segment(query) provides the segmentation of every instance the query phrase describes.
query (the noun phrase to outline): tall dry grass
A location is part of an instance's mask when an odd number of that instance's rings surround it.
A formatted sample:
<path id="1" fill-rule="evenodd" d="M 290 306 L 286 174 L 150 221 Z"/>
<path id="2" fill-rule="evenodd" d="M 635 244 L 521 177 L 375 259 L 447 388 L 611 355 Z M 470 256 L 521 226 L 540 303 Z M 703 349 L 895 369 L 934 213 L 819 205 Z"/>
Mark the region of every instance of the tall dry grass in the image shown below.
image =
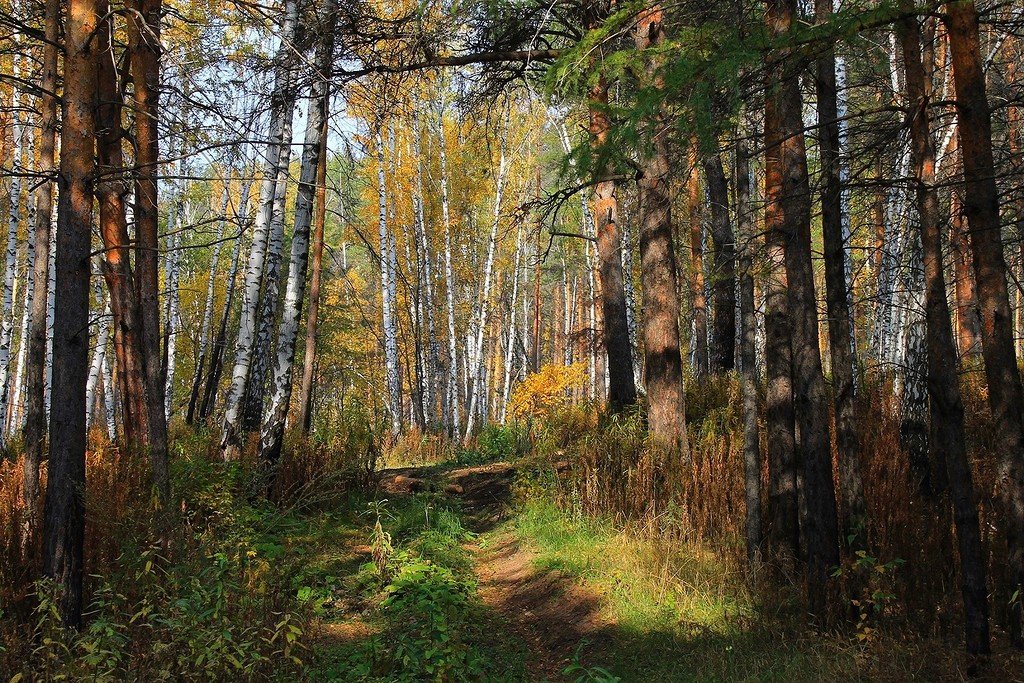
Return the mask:
<path id="1" fill-rule="evenodd" d="M 687 410 L 691 460 L 682 464 L 651 447 L 646 437 L 641 413 L 601 420 L 593 411 L 566 410 L 536 427 L 536 455 L 554 474 L 560 505 L 582 514 L 601 517 L 657 537 L 664 543 L 699 543 L 716 549 L 732 571 L 746 563 L 743 543 L 745 515 L 740 387 L 732 378 L 713 378 L 688 385 Z M 859 562 L 856 557 L 844 558 L 842 591 L 868 591 L 878 618 L 894 628 L 907 628 L 919 634 L 958 638 L 962 632 L 957 550 L 949 499 L 941 493 L 930 500 L 922 499 L 900 440 L 899 406 L 888 380 L 865 381 L 856 403 L 862 443 L 858 455 L 867 503 L 867 558 Z M 976 377 L 964 379 L 967 436 L 988 564 L 994 627 L 1005 622 L 1009 597 L 1005 575 L 1005 547 L 995 489 L 996 454 L 992 446 L 993 431 L 983 387 Z M 767 519 L 767 461 L 762 458 L 762 519 Z"/>

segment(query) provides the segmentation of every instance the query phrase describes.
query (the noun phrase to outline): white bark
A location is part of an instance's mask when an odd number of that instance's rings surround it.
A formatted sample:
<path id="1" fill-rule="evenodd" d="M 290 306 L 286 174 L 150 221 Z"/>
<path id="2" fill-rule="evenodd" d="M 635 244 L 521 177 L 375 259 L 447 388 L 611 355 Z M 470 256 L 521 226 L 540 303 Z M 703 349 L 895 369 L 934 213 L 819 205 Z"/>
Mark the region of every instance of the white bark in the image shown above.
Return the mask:
<path id="1" fill-rule="evenodd" d="M 450 436 L 458 433 L 461 426 L 457 339 L 456 332 L 455 287 L 452 263 L 452 230 L 449 207 L 446 144 L 444 128 L 444 109 L 439 112 L 438 121 L 440 178 L 442 217 L 444 230 L 444 260 L 446 292 L 449 360 L 448 365 L 447 394 L 448 420 Z"/>
<path id="2" fill-rule="evenodd" d="M 103 314 L 98 323 L 98 332 L 88 375 L 86 389 L 86 422 L 88 426 L 92 425 L 96 404 L 96 394 L 101 376 L 111 329 L 110 321 L 111 315 L 109 300 L 105 301 L 99 278 L 94 278 L 95 284 L 95 293 L 97 302 L 103 302 Z"/>
<path id="3" fill-rule="evenodd" d="M 502 135 L 498 171 L 496 179 L 495 197 L 492 220 L 492 224 L 484 270 L 484 282 L 474 322 L 474 336 L 472 340 L 472 347 L 469 351 L 470 394 L 467 415 L 467 424 L 464 438 L 468 441 L 472 436 L 475 426 L 476 411 L 478 406 L 486 405 L 479 395 L 484 390 L 484 336 L 488 322 L 494 259 L 501 213 L 501 208 L 507 171 L 506 142 L 508 120 L 506 115 L 505 129 Z"/>
<path id="4" fill-rule="evenodd" d="M 413 116 L 413 143 L 416 166 L 415 171 L 414 205 L 417 230 L 419 258 L 423 268 L 422 277 L 424 283 L 422 311 L 425 315 L 427 345 L 424 372 L 424 400 L 427 422 L 437 424 L 437 402 L 434 393 L 437 382 L 440 355 L 435 326 L 434 310 L 435 306 L 434 291 L 434 277 L 431 251 L 424 216 L 423 161 L 421 145 L 421 132 L 418 115 Z"/>
<path id="5" fill-rule="evenodd" d="M 383 137 L 381 133 L 381 124 L 378 124 L 375 136 L 378 172 L 379 248 L 380 246 L 382 319 L 384 341 L 385 377 L 388 394 L 388 408 L 391 420 L 391 434 L 394 439 L 401 433 L 402 425 L 400 382 L 398 364 L 397 329 L 395 312 L 397 257 L 394 241 L 388 227 L 387 212 L 387 195 Z"/>
<path id="6" fill-rule="evenodd" d="M 166 327 L 167 361 L 165 383 L 165 415 L 169 424 L 173 411 L 173 393 L 176 364 L 176 346 L 177 336 L 180 329 L 180 300 L 179 296 L 180 266 L 180 252 L 182 227 L 180 221 L 171 238 L 166 267 Z"/>
<path id="7" fill-rule="evenodd" d="M 10 380 L 11 348 L 13 339 L 14 315 L 13 308 L 17 261 L 17 234 L 20 221 L 22 187 L 20 175 L 23 169 L 22 154 L 25 144 L 25 127 L 21 120 L 21 114 L 16 110 L 12 118 L 12 131 L 14 142 L 12 158 L 15 171 L 11 177 L 10 185 L 8 229 L 5 254 L 6 258 L 5 273 L 0 324 L 0 418 L 6 418 L 10 393 Z M 5 445 L 4 431 L 0 428 L 0 449 Z M 16 107 L 20 105 L 20 96 L 15 88 L 14 103 Z M 13 72 L 17 78 L 19 60 L 16 57 Z"/>
<path id="8" fill-rule="evenodd" d="M 519 283 L 521 267 L 521 257 L 523 249 L 523 231 L 521 227 L 518 233 L 512 275 L 512 289 L 509 309 L 509 318 L 507 322 L 507 332 L 505 350 L 503 392 L 500 415 L 500 422 L 505 423 L 507 416 L 508 403 L 511 395 L 512 372 L 514 359 L 517 327 L 517 308 L 519 289 Z"/>
<path id="9" fill-rule="evenodd" d="M 12 433 L 18 429 L 22 423 L 24 416 L 24 382 L 27 360 L 29 328 L 33 299 L 35 276 L 36 197 L 34 192 L 30 201 L 30 206 L 26 252 L 26 281 L 24 303 L 20 331 L 20 343 L 13 386 L 11 403 L 9 407 L 7 427 L 8 433 Z M 28 158 L 33 158 L 30 150 Z"/>
<path id="10" fill-rule="evenodd" d="M 318 165 L 327 161 L 321 157 L 321 138 L 324 120 L 327 114 L 328 82 L 318 78 L 313 84 L 308 110 L 301 162 L 300 176 L 295 209 L 294 227 L 284 305 L 278 340 L 273 390 L 261 433 L 261 459 L 275 462 L 280 451 L 291 395 L 296 346 L 305 290 L 310 241 L 310 233 L 316 188 L 316 180 Z M 329 72 L 333 41 L 329 31 L 322 40 L 318 50 L 317 67 L 325 73 Z M 328 29 L 332 32 L 336 7 L 335 0 L 328 0 L 324 11 L 330 19 Z"/>
<path id="11" fill-rule="evenodd" d="M 47 302 L 46 327 L 47 331 L 45 373 L 45 382 L 44 386 L 46 418 L 49 420 L 51 400 L 52 369 L 53 365 L 52 360 L 55 300 L 56 264 L 56 224 L 55 220 L 49 232 L 48 271 Z M 52 215 L 57 217 L 57 206 L 59 198 L 59 183 L 54 183 Z"/>
<path id="12" fill-rule="evenodd" d="M 110 366 L 109 357 L 105 355 L 102 364 L 102 377 L 104 393 L 104 406 L 108 436 L 112 441 L 116 439 L 116 430 L 115 401 L 112 377 Z"/>
<path id="13" fill-rule="evenodd" d="M 287 109 L 287 91 L 289 87 L 291 52 L 298 9 L 297 0 L 286 0 L 282 30 L 281 46 L 276 57 L 278 61 L 265 160 L 252 243 L 247 264 L 235 359 L 230 385 L 225 404 L 225 417 L 221 445 L 226 459 L 237 459 L 240 444 L 241 404 L 246 388 L 252 359 L 253 343 L 258 322 L 257 315 L 275 194 L 277 186 L 279 164 L 282 154 L 282 143 L 291 114 Z"/>

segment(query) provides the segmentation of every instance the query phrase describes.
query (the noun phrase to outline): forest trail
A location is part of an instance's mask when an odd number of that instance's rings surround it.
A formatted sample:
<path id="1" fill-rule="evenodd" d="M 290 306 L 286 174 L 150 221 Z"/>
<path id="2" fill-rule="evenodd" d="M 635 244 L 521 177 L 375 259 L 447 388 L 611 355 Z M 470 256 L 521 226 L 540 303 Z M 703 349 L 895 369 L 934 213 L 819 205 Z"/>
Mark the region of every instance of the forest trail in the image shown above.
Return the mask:
<path id="1" fill-rule="evenodd" d="M 510 463 L 494 463 L 445 471 L 430 467 L 388 469 L 382 473 L 381 488 L 391 495 L 405 495 L 424 490 L 439 491 L 458 505 L 464 524 L 477 536 L 466 546 L 473 558 L 475 572 L 479 580 L 478 593 L 482 603 L 500 616 L 498 627 L 509 629 L 531 655 L 526 665 L 532 681 L 565 681 L 563 671 L 576 657 L 582 657 L 607 637 L 611 623 L 602 610 L 603 599 L 599 592 L 558 570 L 537 566 L 538 554 L 522 543 L 514 533 L 498 526 L 509 517 L 515 469 Z"/>

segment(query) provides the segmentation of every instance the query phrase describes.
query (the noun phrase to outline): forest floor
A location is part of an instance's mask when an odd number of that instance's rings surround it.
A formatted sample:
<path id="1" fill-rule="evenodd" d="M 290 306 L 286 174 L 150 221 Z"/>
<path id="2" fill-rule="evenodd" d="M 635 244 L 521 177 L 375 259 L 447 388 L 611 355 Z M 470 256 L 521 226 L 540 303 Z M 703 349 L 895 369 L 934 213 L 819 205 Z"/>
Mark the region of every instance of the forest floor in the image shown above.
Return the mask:
<path id="1" fill-rule="evenodd" d="M 850 634 L 808 633 L 791 586 L 773 587 L 769 598 L 752 594 L 714 551 L 667 545 L 558 508 L 546 494 L 546 486 L 506 462 L 467 467 L 446 464 L 383 470 L 373 498 L 355 497 L 346 511 L 329 512 L 302 534 L 280 541 L 304 557 L 301 591 L 319 601 L 317 626 L 307 661 L 307 680 L 436 681 L 669 681 L 962 680 L 958 663 L 951 662 L 947 644 L 920 641 L 862 641 Z"/>
<path id="2" fill-rule="evenodd" d="M 603 676 L 600 668 L 588 669 L 578 662 L 593 648 L 598 646 L 609 621 L 601 609 L 602 599 L 599 592 L 558 569 L 540 566 L 538 552 L 530 548 L 506 523 L 509 519 L 515 468 L 506 462 L 459 468 L 440 466 L 394 468 L 381 472 L 378 494 L 393 508 L 417 498 L 430 500 L 426 509 L 451 506 L 468 532 L 462 544 L 469 561 L 484 622 L 477 624 L 492 644 L 497 644 L 499 667 L 493 667 L 484 677 L 490 680 L 558 681 L 563 680 L 617 680 L 610 675 Z M 364 604 L 357 602 L 340 603 L 341 608 L 322 620 L 314 654 L 318 661 L 356 660 L 353 649 L 381 632 Z M 349 561 L 368 560 L 374 552 L 369 544 L 354 542 L 350 546 Z"/>

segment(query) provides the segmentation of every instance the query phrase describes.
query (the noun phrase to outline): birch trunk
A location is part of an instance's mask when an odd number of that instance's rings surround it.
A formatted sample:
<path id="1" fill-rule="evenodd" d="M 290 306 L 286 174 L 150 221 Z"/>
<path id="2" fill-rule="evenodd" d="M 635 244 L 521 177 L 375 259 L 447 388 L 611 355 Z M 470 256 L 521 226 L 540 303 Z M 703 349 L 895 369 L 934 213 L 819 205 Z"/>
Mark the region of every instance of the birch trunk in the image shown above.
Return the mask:
<path id="1" fill-rule="evenodd" d="M 327 0 L 324 10 L 326 24 L 321 31 L 321 39 L 316 58 L 318 77 L 313 83 L 308 109 L 295 211 L 294 227 L 284 305 L 278 340 L 273 392 L 263 425 L 260 448 L 260 462 L 272 478 L 280 455 L 292 390 L 292 379 L 299 326 L 305 289 L 310 240 L 310 232 L 319 166 L 326 163 L 321 138 L 324 132 L 329 100 L 329 84 L 337 8 L 336 0 Z"/>
<path id="2" fill-rule="evenodd" d="M 0 419 L 6 420 L 10 395 L 10 373 L 14 323 L 14 293 L 16 277 L 18 244 L 17 237 L 20 221 L 22 192 L 21 179 L 22 154 L 25 144 L 25 134 L 26 126 L 22 125 L 20 110 L 20 94 L 16 87 L 13 91 L 15 96 L 12 130 L 14 145 L 12 158 L 14 169 L 10 184 L 8 229 L 5 253 L 6 257 L 0 323 Z M 6 439 L 4 430 L 0 428 L 0 450 L 6 450 Z M 14 74 L 17 79 L 19 59 L 15 58 Z"/>
<path id="3" fill-rule="evenodd" d="M 512 373 L 514 357 L 514 350 L 516 336 L 517 306 L 519 291 L 519 277 L 521 265 L 521 256 L 523 248 L 523 232 L 520 228 L 517 238 L 513 270 L 511 274 L 512 280 L 512 287 L 507 324 L 507 330 L 504 363 L 503 391 L 500 416 L 500 422 L 505 423 L 507 415 L 508 405 L 511 393 Z"/>
<path id="4" fill-rule="evenodd" d="M 179 294 L 181 231 L 183 227 L 179 224 L 171 240 L 166 269 L 166 284 L 165 288 L 167 300 L 166 310 L 165 335 L 166 364 L 164 397 L 165 403 L 165 419 L 169 425 L 174 405 L 173 389 L 176 366 L 177 337 L 180 327 L 180 301 Z"/>
<path id="5" fill-rule="evenodd" d="M 98 332 L 86 384 L 86 421 L 87 429 L 92 426 L 97 400 L 97 390 L 100 386 L 105 359 L 107 346 L 110 336 L 110 307 L 98 285 L 100 281 L 96 280 L 96 301 L 103 304 L 103 315 L 97 324 Z"/>
<path id="6" fill-rule="evenodd" d="M 393 238 L 388 228 L 386 174 L 384 155 L 384 143 L 379 122 L 375 134 L 378 174 L 379 243 L 381 266 L 381 287 L 382 319 L 384 340 L 385 378 L 388 394 L 388 408 L 390 415 L 392 439 L 397 439 L 402 430 L 402 403 L 398 360 L 396 306 L 396 288 L 397 258 Z"/>
<path id="7" fill-rule="evenodd" d="M 444 111 L 442 107 L 438 115 L 439 161 L 442 217 L 444 230 L 444 260 L 448 335 L 448 374 L 447 378 L 448 428 L 449 436 L 455 436 L 461 429 L 458 357 L 455 300 L 455 286 L 452 262 L 452 227 L 450 217 L 446 147 L 446 140 L 444 128 Z"/>
<path id="8" fill-rule="evenodd" d="M 20 325 L 20 342 L 16 362 L 11 403 L 9 407 L 7 426 L 8 433 L 15 433 L 22 423 L 24 416 L 24 380 L 29 343 L 30 316 L 33 306 L 35 267 L 35 239 L 37 203 L 34 195 L 30 200 L 30 212 L 28 218 L 28 230 L 26 246 L 25 285 L 24 303 Z M 29 158 L 35 156 L 30 153 Z"/>
<path id="9" fill-rule="evenodd" d="M 484 337 L 488 323 L 493 270 L 496 245 L 507 172 L 506 141 L 508 131 L 509 115 L 507 110 L 500 146 L 499 166 L 496 178 L 495 195 L 491 229 L 484 269 L 484 281 L 473 326 L 474 330 L 469 351 L 469 379 L 468 386 L 470 393 L 468 400 L 467 419 L 464 441 L 468 443 L 474 432 L 478 405 L 483 406 L 487 402 L 481 399 L 480 395 L 484 388 Z"/>
<path id="10" fill-rule="evenodd" d="M 231 258 L 231 269 L 227 280 L 224 305 L 217 334 L 213 342 L 211 355 L 199 416 L 201 422 L 207 422 L 213 411 L 216 393 L 219 386 L 223 365 L 224 354 L 227 347 L 227 331 L 232 312 L 243 240 L 249 222 L 248 209 L 251 182 L 243 176 L 243 181 L 239 208 L 234 214 L 234 219 L 239 228 Z"/>
<path id="11" fill-rule="evenodd" d="M 279 166 L 291 113 L 288 106 L 291 70 L 291 43 L 295 34 L 298 9 L 297 0 L 286 0 L 281 30 L 281 45 L 276 56 L 275 86 L 271 104 L 269 133 L 252 242 L 247 263 L 235 358 L 230 385 L 225 402 L 225 413 L 221 444 L 224 460 L 235 460 L 240 456 L 243 443 L 242 412 L 253 356 L 253 346 L 257 330 L 261 284 L 263 279 L 274 201 L 278 184 Z"/>
<path id="12" fill-rule="evenodd" d="M 312 408 L 314 381 L 314 374 L 317 358 L 317 333 L 319 317 L 319 310 L 326 211 L 326 186 L 328 119 L 324 116 L 323 127 L 320 133 L 320 162 L 317 167 L 315 202 L 315 213 L 313 221 L 312 269 L 309 311 L 307 317 L 303 372 L 300 391 L 298 423 L 303 434 L 308 436 L 312 425 Z M 342 266 L 343 272 L 347 271 L 347 245 L 342 243 Z M 345 220 L 343 205 L 341 219 Z"/>
<path id="13" fill-rule="evenodd" d="M 227 210 L 230 194 L 231 166 L 224 180 L 219 215 L 219 224 L 210 265 L 207 288 L 203 311 L 203 317 L 200 330 L 200 338 L 197 353 L 195 372 L 189 396 L 189 400 L 186 415 L 186 424 L 192 425 L 195 415 L 204 371 L 208 357 L 214 300 L 216 279 L 227 221 Z"/>
<path id="14" fill-rule="evenodd" d="M 275 326 L 280 296 L 280 281 L 285 235 L 285 215 L 293 133 L 292 119 L 295 106 L 295 80 L 298 74 L 292 73 L 289 79 L 288 99 L 285 106 L 286 119 L 271 217 L 271 226 L 267 249 L 259 309 L 257 333 L 252 352 L 253 357 L 243 405 L 242 429 L 246 434 L 260 429 L 263 407 L 271 366 Z"/>

